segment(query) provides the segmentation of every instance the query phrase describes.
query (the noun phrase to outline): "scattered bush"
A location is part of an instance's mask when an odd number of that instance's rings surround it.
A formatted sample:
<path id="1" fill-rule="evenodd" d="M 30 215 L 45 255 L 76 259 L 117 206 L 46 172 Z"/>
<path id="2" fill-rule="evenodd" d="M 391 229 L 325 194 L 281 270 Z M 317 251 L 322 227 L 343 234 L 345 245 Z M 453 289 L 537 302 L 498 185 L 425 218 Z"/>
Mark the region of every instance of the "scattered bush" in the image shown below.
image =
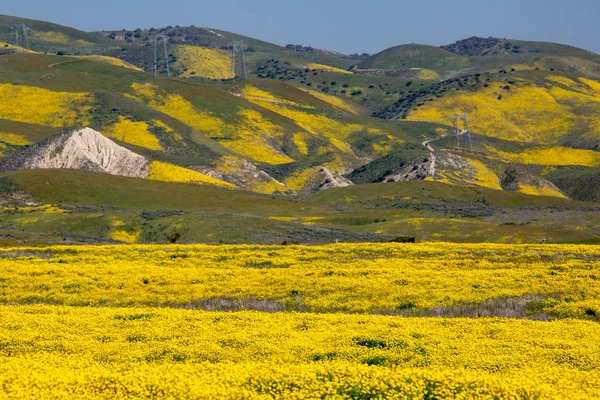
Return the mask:
<path id="1" fill-rule="evenodd" d="M 398 236 L 391 239 L 390 242 L 397 243 L 416 243 L 416 237 L 414 236 Z"/>
<path id="2" fill-rule="evenodd" d="M 173 231 L 175 232 L 172 232 L 167 235 L 167 240 L 170 241 L 168 242 L 173 244 L 175 243 L 181 238 L 181 234 L 177 231 Z"/>

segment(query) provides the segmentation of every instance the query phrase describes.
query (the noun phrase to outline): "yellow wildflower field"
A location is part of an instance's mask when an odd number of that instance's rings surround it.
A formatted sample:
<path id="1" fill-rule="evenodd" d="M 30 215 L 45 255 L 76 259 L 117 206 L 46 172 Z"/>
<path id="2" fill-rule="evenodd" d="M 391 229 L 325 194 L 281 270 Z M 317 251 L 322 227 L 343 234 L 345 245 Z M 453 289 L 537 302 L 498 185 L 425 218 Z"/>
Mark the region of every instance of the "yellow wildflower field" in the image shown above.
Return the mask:
<path id="1" fill-rule="evenodd" d="M 8 398 L 30 397 L 171 398 L 301 398 L 305 396 L 316 398 L 329 394 L 337 398 L 362 398 L 412 395 L 416 398 L 521 398 L 592 397 L 599 389 L 600 344 L 596 341 L 600 328 L 597 323 L 570 320 L 549 322 L 493 319 L 416 319 L 386 316 L 243 312 L 233 313 L 147 308 L 88 308 L 38 305 L 34 306 L 0 306 L 0 385 Z"/>
<path id="2" fill-rule="evenodd" d="M 256 399 L 279 398 L 404 398 L 519 399 L 594 398 L 600 390 L 600 287 L 600 246 L 567 245 L 425 244 L 362 243 L 315 246 L 212 245 L 132 245 L 23 247 L 0 249 L 0 398 L 73 398 Z M 126 229 L 122 222 L 114 221 L 115 228 Z"/>
<path id="3" fill-rule="evenodd" d="M 41 303 L 68 305 L 143 306 L 243 309 L 247 308 L 318 312 L 378 313 L 414 315 L 452 315 L 495 314 L 488 309 L 523 306 L 523 312 L 584 318 L 600 316 L 600 247 L 569 245 L 523 245 L 422 243 L 414 245 L 364 243 L 318 246 L 200 245 L 162 246 L 158 245 L 50 247 L 0 250 L 0 303 L 22 304 Z"/>
<path id="4" fill-rule="evenodd" d="M 306 90 L 307 93 L 339 109 L 347 112 L 354 115 L 358 115 L 361 111 L 359 106 L 356 104 L 333 95 L 326 94 L 322 92 L 314 90 Z"/>
<path id="5" fill-rule="evenodd" d="M 196 109 L 192 103 L 179 95 L 163 93 L 157 86 L 150 84 L 138 84 L 134 83 L 131 88 L 135 91 L 135 95 L 126 95 L 137 101 L 141 101 L 162 112 L 185 123 L 191 127 L 200 131 L 212 138 L 227 138 L 222 144 L 227 148 L 258 162 L 266 162 L 274 164 L 290 163 L 294 160 L 275 147 L 269 142 L 273 139 L 281 139 L 284 133 L 282 129 L 268 120 L 259 112 L 252 110 L 241 110 L 238 114 L 238 124 L 228 124 L 221 118 L 209 112 Z"/>

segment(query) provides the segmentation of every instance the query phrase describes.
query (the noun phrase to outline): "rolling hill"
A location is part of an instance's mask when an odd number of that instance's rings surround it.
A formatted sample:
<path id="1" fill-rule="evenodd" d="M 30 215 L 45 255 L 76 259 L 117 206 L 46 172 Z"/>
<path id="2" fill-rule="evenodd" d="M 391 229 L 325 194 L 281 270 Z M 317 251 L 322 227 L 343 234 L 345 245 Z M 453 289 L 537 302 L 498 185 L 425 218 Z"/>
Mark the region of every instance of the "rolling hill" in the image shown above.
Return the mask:
<path id="1" fill-rule="evenodd" d="M 381 240 L 407 235 L 426 240 L 482 241 L 593 241 L 598 239 L 596 210 L 600 147 L 600 55 L 565 45 L 475 37 L 440 47 L 412 44 L 397 46 L 370 56 L 345 55 L 300 45 L 281 46 L 215 29 L 173 26 L 161 28 L 88 33 L 46 22 L 0 15 L 0 40 L 5 46 L 0 59 L 0 165 L 9 165 L 0 178 L 5 214 L 3 224 L 9 239 L 19 232 L 20 240 L 49 241 L 64 240 L 145 242 L 166 240 L 176 231 L 187 241 L 280 242 L 284 241 Z M 144 165 L 142 173 L 117 173 L 131 178 L 99 175 L 102 151 L 121 148 Z M 228 47 L 232 40 L 244 40 L 249 79 L 233 76 Z M 159 58 L 158 80 L 153 78 L 153 34 L 164 35 L 170 75 L 166 74 L 164 55 Z M 15 52 L 12 25 L 27 24 L 30 50 Z M 68 140 L 74 132 L 95 132 L 83 147 Z M 236 199 L 236 208 L 202 200 L 208 198 Z M 53 161 L 32 161 L 39 153 L 51 158 L 54 151 L 61 156 Z M 33 227 L 20 211 L 24 207 L 36 215 Z M 455 127 L 455 114 L 468 114 L 468 130 L 463 120 Z M 78 168 L 92 171 L 38 170 L 34 168 Z M 130 203 L 136 192 L 149 195 Z M 561 216 L 549 224 L 547 215 Z M 63 148 L 78 154 L 66 157 Z M 84 223 L 97 217 L 98 225 Z M 264 203 L 265 211 L 254 206 Z"/>

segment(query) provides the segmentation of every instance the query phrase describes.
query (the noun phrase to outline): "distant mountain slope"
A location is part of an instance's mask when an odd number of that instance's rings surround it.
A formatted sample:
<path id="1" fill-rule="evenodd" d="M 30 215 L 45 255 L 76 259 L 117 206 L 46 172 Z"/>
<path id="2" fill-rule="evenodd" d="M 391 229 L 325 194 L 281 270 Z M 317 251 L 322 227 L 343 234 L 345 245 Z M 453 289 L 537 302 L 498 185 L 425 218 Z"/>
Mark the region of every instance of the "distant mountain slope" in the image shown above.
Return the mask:
<path id="1" fill-rule="evenodd" d="M 474 36 L 466 39 L 461 40 L 449 45 L 441 46 L 441 48 L 459 55 L 473 57 L 496 56 L 531 57 L 551 56 L 570 57 L 577 57 L 592 60 L 596 62 L 600 61 L 600 56 L 592 52 L 571 46 L 556 43 L 528 41 L 496 38 L 491 37 L 487 38 L 483 38 Z"/>
<path id="2" fill-rule="evenodd" d="M 394 71 L 398 74 L 402 72 L 413 71 L 418 71 L 417 77 L 426 78 L 428 73 L 434 79 L 441 75 L 445 75 L 463 70 L 471 65 L 469 59 L 437 47 L 417 44 L 410 44 L 390 48 L 372 56 L 359 63 L 356 67 L 356 71 L 371 72 L 375 72 L 379 71 L 390 74 Z"/>
<path id="3" fill-rule="evenodd" d="M 174 49 L 176 54 L 178 48 L 186 46 L 194 46 L 208 49 L 229 50 L 230 43 L 234 40 L 243 41 L 248 48 L 246 53 L 247 61 L 251 67 L 260 62 L 275 58 L 283 62 L 289 62 L 307 65 L 311 63 L 320 63 L 346 69 L 357 62 L 359 58 L 326 51 L 299 51 L 241 35 L 216 29 L 191 26 L 186 27 L 174 26 L 152 29 L 142 29 L 118 31 L 104 31 L 99 33 L 102 37 L 113 40 L 121 46 L 124 51 L 123 57 L 141 61 L 151 57 L 144 57 L 143 53 L 148 53 L 143 49 L 148 46 L 150 38 L 154 33 L 167 36 L 169 48 Z M 119 56 L 119 52 L 113 54 Z"/>
<path id="4" fill-rule="evenodd" d="M 229 79 L 231 68 L 228 51 L 230 43 L 234 40 L 243 40 L 247 47 L 246 58 L 249 70 L 254 71 L 269 60 L 276 59 L 300 69 L 322 66 L 326 68 L 338 68 L 343 71 L 360 60 L 358 56 L 348 56 L 331 51 L 327 51 L 300 46 L 302 51 L 293 47 L 288 48 L 241 35 L 215 29 L 191 26 L 187 27 L 171 26 L 160 28 L 94 32 L 90 33 L 48 22 L 3 15 L 0 15 L 0 47 L 4 47 L 3 43 L 12 49 L 16 37 L 10 27 L 24 24 L 31 29 L 28 33 L 29 46 L 32 50 L 44 53 L 76 55 L 104 55 L 123 60 L 147 71 L 152 71 L 154 67 L 153 35 L 157 34 L 164 35 L 167 39 L 168 58 L 171 64 L 171 72 L 176 75 L 217 79 Z M 162 50 L 159 54 L 160 73 L 166 73 L 165 58 Z M 19 34 L 19 45 L 24 47 L 24 41 Z M 220 65 L 214 63 L 222 58 Z"/>
<path id="5" fill-rule="evenodd" d="M 0 203 L 5 207 L 0 219 L 0 240 L 41 242 L 72 241 L 166 242 L 178 237 L 187 242 L 285 243 L 370 240 L 377 241 L 408 235 L 424 240 L 527 242 L 599 240 L 598 207 L 572 199 L 600 202 L 596 188 L 600 166 L 600 56 L 568 46 L 511 40 L 470 38 L 442 48 L 416 44 L 393 47 L 373 56 L 349 56 L 303 46 L 284 47 L 214 29 L 178 26 L 144 30 L 84 33 L 54 24 L 3 17 L 0 42 L 10 44 L 10 24 L 24 22 L 32 28 L 32 52 L 15 53 L 9 45 L 0 54 L 0 168 Z M 247 43 L 248 79 L 234 78 L 227 47 L 233 38 Z M 164 33 L 171 76 L 167 76 L 162 51 L 154 80 L 152 33 Z M 455 114 L 468 113 L 469 132 L 463 120 L 455 127 Z"/>
<path id="6" fill-rule="evenodd" d="M 122 147 L 146 159 L 155 178 L 190 182 L 217 181 L 222 185 L 265 194 L 297 195 L 346 185 L 409 180 L 434 180 L 452 184 L 542 195 L 582 197 L 581 190 L 565 190 L 548 178 L 548 169 L 568 167 L 598 168 L 600 63 L 596 54 L 568 46 L 511 40 L 470 38 L 442 48 L 415 44 L 392 47 L 372 56 L 349 56 L 299 45 L 284 47 L 215 29 L 172 26 L 163 28 L 87 33 L 43 22 L 29 21 L 32 37 L 41 32 L 57 32 L 31 44 L 35 51 L 52 42 L 77 55 L 7 54 L 0 57 L 0 151 L 6 158 L 62 129 L 74 130 L 89 126 Z M 228 44 L 242 38 L 248 47 L 246 54 L 249 80 L 233 79 Z M 158 79 L 153 79 L 152 35 L 165 34 L 171 79 L 166 75 L 165 58 L 160 51 Z M 453 115 L 467 110 L 474 148 L 465 147 L 466 138 L 456 138 Z M 20 20 L 3 16 L 8 34 L 8 23 Z"/>
<path id="7" fill-rule="evenodd" d="M 415 44 L 396 46 L 369 57 L 355 66 L 355 72 L 374 74 L 383 74 L 393 76 L 410 76 L 410 71 L 418 71 L 413 77 L 420 79 L 452 78 L 459 75 L 489 72 L 493 69 L 503 69 L 511 66 L 532 63 L 538 63 L 536 67 L 561 69 L 570 64 L 578 70 L 595 69 L 587 73 L 599 72 L 596 64 L 600 63 L 600 56 L 589 51 L 570 46 L 552 43 L 523 41 L 493 38 L 472 37 L 467 39 L 458 41 L 453 44 L 439 47 Z"/>
<path id="8" fill-rule="evenodd" d="M 97 52 L 99 48 L 107 48 L 116 44 L 97 34 L 85 32 L 72 28 L 48 22 L 4 15 L 0 15 L 0 42 L 14 44 L 15 40 L 15 35 L 11 31 L 11 26 L 24 24 L 32 30 L 28 32 L 29 47 L 35 51 L 55 53 L 61 51 L 69 53 L 88 54 Z M 24 42 L 19 38 L 21 47 Z"/>
<path id="9" fill-rule="evenodd" d="M 212 176 L 221 176 L 233 183 L 238 182 L 242 176 L 250 180 L 244 187 L 251 190 L 263 192 L 304 190 L 304 186 L 313 180 L 307 171 L 317 167 L 326 168 L 335 174 L 347 173 L 368 159 L 380 156 L 407 140 L 413 139 L 398 125 L 363 117 L 364 109 L 352 102 L 324 93 L 270 80 L 254 80 L 206 86 L 180 80 L 155 80 L 143 73 L 96 59 L 27 54 L 12 54 L 0 57 L 0 94 L 0 131 L 5 126 L 10 135 L 22 135 L 22 145 L 40 140 L 20 128 L 28 121 L 40 129 L 40 135 L 48 135 L 47 127 L 59 129 L 89 126 L 148 159 L 175 164 L 200 171 L 211 171 Z M 266 178 L 258 171 L 273 171 L 286 164 L 290 166 L 279 170 L 275 179 Z M 5 148 L 6 155 L 18 149 L 17 144 Z M 255 173 L 247 173 L 253 169 L 248 163 L 259 168 Z M 279 183 L 290 178 L 289 185 Z M 323 184 L 309 187 L 328 187 Z"/>
<path id="10" fill-rule="evenodd" d="M 468 79 L 463 89 L 444 93 L 441 97 L 430 96 L 408 114 L 408 120 L 434 122 L 452 124 L 453 115 L 465 109 L 470 115 L 470 127 L 477 133 L 506 140 L 551 145 L 565 145 L 582 147 L 592 149 L 600 145 L 599 129 L 600 125 L 600 82 L 582 77 L 576 78 L 539 72 L 518 72 L 494 75 L 484 80 Z"/>

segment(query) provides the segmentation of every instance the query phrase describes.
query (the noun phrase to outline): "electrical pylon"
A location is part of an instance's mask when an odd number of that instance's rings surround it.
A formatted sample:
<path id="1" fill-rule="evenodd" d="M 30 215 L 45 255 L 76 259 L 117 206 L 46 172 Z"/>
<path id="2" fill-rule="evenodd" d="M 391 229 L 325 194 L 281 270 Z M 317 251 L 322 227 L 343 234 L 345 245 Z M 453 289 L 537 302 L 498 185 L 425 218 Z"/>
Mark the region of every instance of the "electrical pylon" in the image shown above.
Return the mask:
<path id="1" fill-rule="evenodd" d="M 169 58 L 168 60 L 167 43 L 168 39 L 165 35 L 161 34 L 156 34 L 156 32 L 153 36 L 154 56 L 154 78 L 157 79 L 158 71 L 158 41 L 162 41 L 164 52 L 165 65 L 168 77 L 170 77 Z"/>
<path id="2" fill-rule="evenodd" d="M 473 148 L 471 134 L 469 127 L 469 120 L 468 113 L 465 109 L 462 117 L 464 122 L 466 133 L 469 139 L 470 151 L 473 152 Z"/>
<path id="3" fill-rule="evenodd" d="M 460 150 L 460 128 L 459 126 L 461 118 L 458 114 L 455 114 L 454 117 L 455 135 L 456 135 L 457 143 L 457 150 Z"/>
<path id="4" fill-rule="evenodd" d="M 243 40 L 238 41 L 234 39 L 229 45 L 229 47 L 232 51 L 232 71 L 233 79 L 235 80 L 237 76 L 236 67 L 236 54 L 240 54 L 241 71 L 241 75 L 242 79 L 247 79 L 247 70 L 245 60 L 245 52 L 247 51 L 247 47 L 243 41 Z"/>
<path id="5" fill-rule="evenodd" d="M 11 32 L 14 32 L 15 36 L 15 50 L 18 54 L 20 45 L 19 44 L 19 38 L 21 38 L 25 49 L 29 50 L 29 45 L 28 36 L 27 32 L 32 29 L 23 24 L 14 24 L 10 29 Z"/>
<path id="6" fill-rule="evenodd" d="M 457 150 L 461 150 L 460 143 L 460 135 L 467 135 L 468 138 L 470 151 L 473 152 L 472 138 L 469 126 L 469 118 L 468 113 L 465 109 L 461 115 L 457 114 L 454 115 L 454 121 L 455 133 L 457 140 Z M 464 127 L 463 131 L 460 128 L 460 124 L 462 120 Z"/>

